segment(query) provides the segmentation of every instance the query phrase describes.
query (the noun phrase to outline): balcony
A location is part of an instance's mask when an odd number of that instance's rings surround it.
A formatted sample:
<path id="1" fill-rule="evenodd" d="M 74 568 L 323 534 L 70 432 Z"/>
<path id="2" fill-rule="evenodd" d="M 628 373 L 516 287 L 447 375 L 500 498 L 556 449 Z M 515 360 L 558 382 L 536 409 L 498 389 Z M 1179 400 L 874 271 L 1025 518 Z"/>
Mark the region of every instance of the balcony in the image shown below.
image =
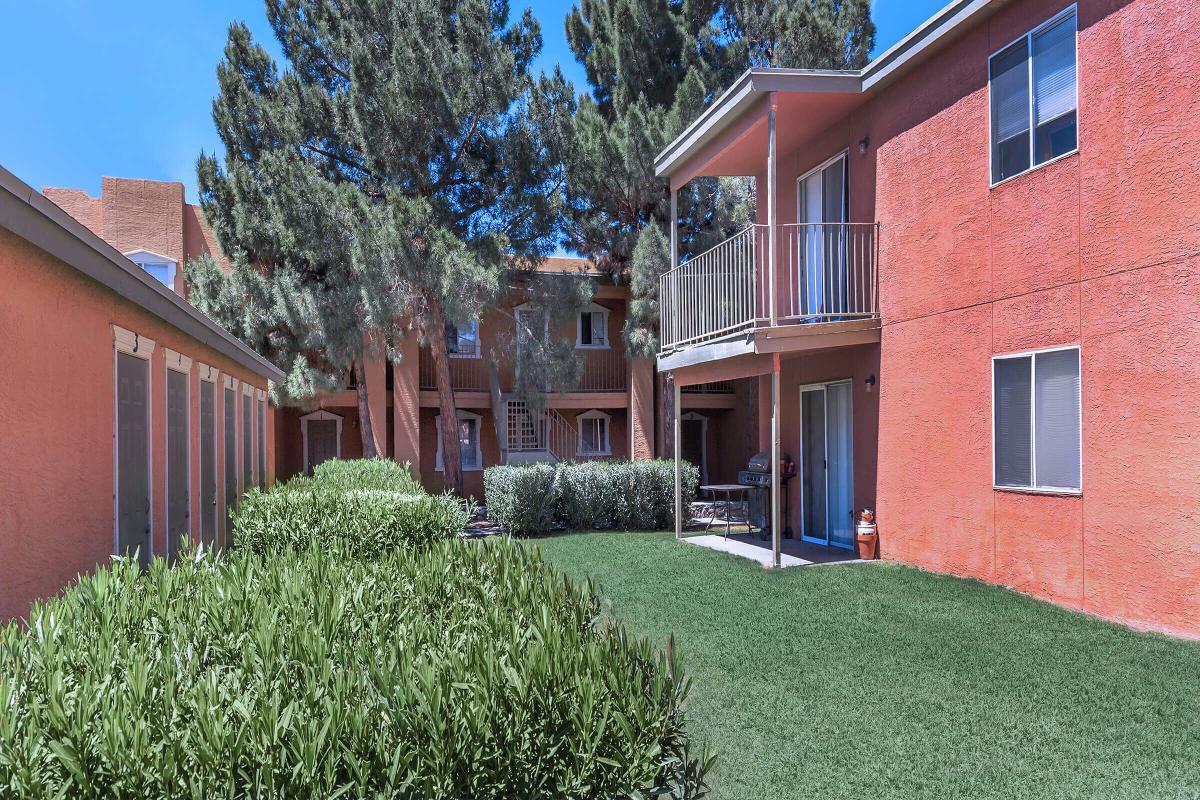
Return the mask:
<path id="1" fill-rule="evenodd" d="M 619 340 L 602 349 L 583 349 L 575 351 L 583 357 L 583 371 L 577 392 L 624 392 L 628 386 L 628 366 L 623 343 Z M 488 362 L 482 358 L 460 358 L 452 357 L 449 362 L 452 388 L 457 391 L 489 391 Z M 421 348 L 419 355 L 419 385 L 422 390 L 434 390 L 437 386 L 432 356 L 428 348 Z M 501 369 L 501 376 L 507 375 L 506 370 Z"/>
<path id="2" fill-rule="evenodd" d="M 660 340 L 663 353 L 728 338 L 752 329 L 878 319 L 878 223 L 803 223 L 776 225 L 776 260 L 771 270 L 770 225 L 750 225 L 731 238 L 675 267 L 660 277 Z"/>

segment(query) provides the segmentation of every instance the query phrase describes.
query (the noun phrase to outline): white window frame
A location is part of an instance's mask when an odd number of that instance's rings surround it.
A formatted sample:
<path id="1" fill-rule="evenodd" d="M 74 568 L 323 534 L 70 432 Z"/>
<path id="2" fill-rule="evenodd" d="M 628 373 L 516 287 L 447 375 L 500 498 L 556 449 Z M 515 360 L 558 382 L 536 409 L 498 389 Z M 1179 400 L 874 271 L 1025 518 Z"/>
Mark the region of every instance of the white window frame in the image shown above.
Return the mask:
<path id="1" fill-rule="evenodd" d="M 482 444 L 482 416 L 462 409 L 456 412 L 458 421 L 473 420 L 476 426 L 475 466 L 462 465 L 462 471 L 467 472 L 483 471 Z M 437 444 L 435 463 L 435 472 L 444 472 L 444 453 L 442 441 L 442 418 L 440 414 L 435 417 L 435 425 Z"/>
<path id="2" fill-rule="evenodd" d="M 576 349 L 594 349 L 601 350 L 610 348 L 610 320 L 611 310 L 595 303 L 591 303 L 576 315 L 577 336 L 575 345 Z M 584 344 L 582 340 L 583 328 L 583 313 L 588 313 L 593 315 L 600 314 L 603 320 L 604 334 L 604 344 Z"/>
<path id="3" fill-rule="evenodd" d="M 154 417 L 152 400 L 154 396 L 152 358 L 155 347 L 155 341 L 134 332 L 113 324 L 111 328 L 113 336 L 113 360 L 112 364 L 113 386 L 113 540 L 112 554 L 120 556 L 119 521 L 120 517 L 119 500 L 120 467 L 118 454 L 117 439 L 119 429 L 118 372 L 118 354 L 122 353 L 148 361 L 146 397 L 148 414 L 147 481 L 148 485 L 150 533 L 149 542 L 149 559 L 154 558 L 154 534 L 156 522 L 154 512 L 153 431 Z"/>
<path id="4" fill-rule="evenodd" d="M 343 420 L 341 416 L 332 413 L 323 408 L 300 417 L 302 433 L 302 445 L 304 456 L 304 474 L 310 473 L 308 441 L 308 423 L 313 420 L 331 420 L 336 422 L 335 458 L 341 458 L 341 452 L 340 448 L 342 435 Z"/>
<path id="5" fill-rule="evenodd" d="M 999 48 L 989 55 L 987 60 L 988 84 L 987 127 L 988 155 L 988 174 L 989 188 L 993 188 L 1079 153 L 1080 131 L 1081 124 L 1079 82 L 1079 37 L 1077 4 L 1072 4 L 1054 16 Z M 1075 101 L 1076 127 L 1076 144 L 1074 148 L 1039 164 L 1035 164 L 1036 128 L 1034 117 L 1035 90 L 1033 80 L 1033 60 L 1032 37 L 1062 21 L 1073 13 L 1076 17 L 1075 48 L 1076 82 Z M 1023 171 L 996 181 L 993 168 L 994 155 L 991 63 L 995 57 L 1022 40 L 1026 41 L 1027 53 L 1027 76 L 1029 91 L 1028 105 L 1029 123 L 1029 146 L 1030 166 Z"/>
<path id="6" fill-rule="evenodd" d="M 476 349 L 474 353 L 460 353 L 448 350 L 448 357 L 452 359 L 473 359 L 477 360 L 482 358 L 481 352 L 482 348 L 480 338 L 480 320 L 477 318 L 470 321 L 468 325 L 474 326 L 475 332 Z M 464 326 L 453 325 L 451 322 L 450 326 L 455 328 L 456 331 Z"/>
<path id="7" fill-rule="evenodd" d="M 146 268 L 147 266 L 166 267 L 169 281 L 163 284 L 174 291 L 175 283 L 177 275 L 177 262 L 173 259 L 158 253 L 144 249 L 135 249 L 122 254 L 148 274 L 154 277 Z"/>
<path id="8" fill-rule="evenodd" d="M 1083 418 L 1082 389 L 1083 377 L 1081 345 L 1056 346 L 992 356 L 991 381 L 991 440 L 992 482 L 994 490 L 1019 493 L 1074 496 L 1081 496 L 1083 483 L 1083 443 L 1082 428 Z M 1080 487 L 1057 487 L 1037 485 L 1036 466 L 1037 461 L 1036 416 L 1037 410 L 1035 400 L 1036 384 L 1036 356 L 1040 354 L 1069 351 L 1076 351 L 1079 365 L 1079 389 L 1077 399 L 1079 411 L 1079 465 Z M 1030 357 L 1030 408 L 1031 486 L 998 484 L 996 478 L 996 383 L 995 368 L 998 361 Z"/>
<path id="9" fill-rule="evenodd" d="M 223 429 L 223 420 L 219 414 L 223 414 L 223 383 L 221 371 L 203 362 L 197 362 L 197 371 L 199 381 L 213 384 L 213 460 L 214 504 L 224 490 L 224 485 L 222 473 L 223 466 L 221 448 Z M 211 546 L 216 548 L 218 538 L 224 536 L 225 524 L 223 519 L 227 514 L 222 514 L 214 510 L 214 520 L 215 528 L 213 532 L 214 541 Z M 203 388 L 198 386 L 196 427 L 198 440 L 202 428 L 199 393 Z M 202 509 L 196 516 L 195 524 L 199 542 L 203 542 L 203 530 Z M 203 476 L 201 475 L 196 495 L 199 502 L 203 504 Z M 198 461 L 202 459 L 202 450 L 197 453 Z M 205 542 L 205 549 L 209 549 L 209 544 Z"/>
<path id="10" fill-rule="evenodd" d="M 577 453 L 581 456 L 611 456 L 612 452 L 611 447 L 611 425 L 612 417 L 608 414 L 596 409 L 576 415 L 577 441 Z M 584 443 L 582 421 L 600 419 L 604 420 L 604 446 L 603 450 L 589 451 L 584 449 Z"/>
<path id="11" fill-rule="evenodd" d="M 241 447 L 245 448 L 247 438 L 250 446 L 250 474 L 244 474 L 244 481 L 243 492 L 250 490 L 257 481 L 256 439 L 255 387 L 243 381 L 242 390 L 243 397 L 250 397 L 250 420 L 243 419 L 246 415 L 243 404 L 240 414 L 243 418 Z M 244 450 L 240 454 L 243 459 L 242 469 L 245 473 Z"/>

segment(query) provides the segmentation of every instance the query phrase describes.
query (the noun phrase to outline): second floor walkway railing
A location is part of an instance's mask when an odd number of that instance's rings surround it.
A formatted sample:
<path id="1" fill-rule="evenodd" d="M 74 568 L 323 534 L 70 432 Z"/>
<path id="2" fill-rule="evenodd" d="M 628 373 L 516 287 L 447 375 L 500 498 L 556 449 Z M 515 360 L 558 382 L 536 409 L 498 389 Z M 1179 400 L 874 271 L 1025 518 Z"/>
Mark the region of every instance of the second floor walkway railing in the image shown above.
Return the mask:
<path id="1" fill-rule="evenodd" d="M 751 225 L 715 247 L 679 265 L 660 277 L 660 340 L 663 351 L 723 338 L 754 326 L 822 323 L 878 317 L 878 223 L 836 223 L 785 224 L 776 226 L 775 280 L 770 281 L 770 226 Z"/>

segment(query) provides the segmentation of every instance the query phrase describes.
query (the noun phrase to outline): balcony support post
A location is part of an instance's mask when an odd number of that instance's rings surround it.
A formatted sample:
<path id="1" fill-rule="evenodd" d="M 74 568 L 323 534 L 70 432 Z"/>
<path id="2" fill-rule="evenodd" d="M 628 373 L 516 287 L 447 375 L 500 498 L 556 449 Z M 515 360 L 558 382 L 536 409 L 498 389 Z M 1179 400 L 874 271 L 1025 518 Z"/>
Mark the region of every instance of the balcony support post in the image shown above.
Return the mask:
<path id="1" fill-rule="evenodd" d="M 770 383 L 771 399 L 771 445 L 770 449 L 771 463 L 771 488 L 770 495 L 771 507 L 770 511 L 772 543 L 773 566 L 778 569 L 781 565 L 781 532 L 784 524 L 781 515 L 781 466 L 780 415 L 780 354 L 774 353 Z"/>
<path id="2" fill-rule="evenodd" d="M 768 245 L 768 284 L 769 322 L 773 328 L 777 323 L 776 263 L 777 253 L 777 167 L 776 100 L 772 93 L 768 115 L 767 203 Z"/>
<path id="3" fill-rule="evenodd" d="M 669 225 L 670 257 L 669 268 L 672 270 L 679 265 L 678 218 L 678 189 L 672 180 L 670 191 L 670 214 Z M 667 333 L 672 343 L 678 341 L 681 337 L 680 319 L 681 311 L 680 305 L 679 278 L 677 274 L 673 273 L 669 284 L 671 312 L 668 321 L 668 328 Z M 666 298 L 660 298 L 660 315 L 667 304 Z"/>
<path id="4" fill-rule="evenodd" d="M 682 536 L 684 513 L 682 491 L 681 468 L 681 406 L 680 387 L 673 375 L 668 375 L 674 402 L 674 412 L 672 416 L 673 428 L 674 487 L 675 495 L 675 522 L 674 531 L 677 541 Z"/>

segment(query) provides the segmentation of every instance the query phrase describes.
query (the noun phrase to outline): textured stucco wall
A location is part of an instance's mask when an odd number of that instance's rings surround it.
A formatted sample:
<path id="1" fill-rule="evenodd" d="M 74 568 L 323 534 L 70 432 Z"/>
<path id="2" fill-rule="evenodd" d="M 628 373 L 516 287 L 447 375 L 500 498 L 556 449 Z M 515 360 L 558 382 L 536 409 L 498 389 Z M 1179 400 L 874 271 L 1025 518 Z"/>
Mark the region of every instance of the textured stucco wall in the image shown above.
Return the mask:
<path id="1" fill-rule="evenodd" d="M 165 553 L 165 347 L 265 389 L 266 382 L 4 229 L 0 231 L 0 284 L 5 287 L 0 309 L 0 395 L 0 425 L 5 430 L 0 468 L 0 566 L 0 619 L 26 614 L 30 600 L 52 595 L 78 575 L 108 560 L 114 548 L 113 466 L 114 354 L 111 325 L 115 324 L 156 341 L 150 365 L 153 549 Z M 191 476 L 191 520 L 193 539 L 199 536 L 199 374 L 194 365 L 190 377 Z M 222 438 L 218 436 L 218 498 L 223 484 Z M 274 464 L 274 440 L 268 435 L 268 470 Z M 268 405 L 267 431 L 273 430 L 272 411 Z M 218 402 L 218 431 L 223 426 Z"/>
<path id="2" fill-rule="evenodd" d="M 1013 3 L 913 72 L 849 124 L 851 137 L 870 131 L 877 171 L 876 215 L 882 224 L 881 277 L 884 323 L 880 371 L 879 512 L 882 554 L 911 564 L 992 581 L 1135 626 L 1200 636 L 1200 518 L 1195 501 L 1200 478 L 1200 227 L 1195 177 L 1200 174 L 1200 28 L 1170 0 L 1079 3 L 1079 153 L 993 188 L 988 187 L 986 56 L 1064 7 L 1040 1 Z M 1021 494 L 991 489 L 991 356 L 1076 343 L 1081 347 L 1083 491 L 1079 498 Z"/>

